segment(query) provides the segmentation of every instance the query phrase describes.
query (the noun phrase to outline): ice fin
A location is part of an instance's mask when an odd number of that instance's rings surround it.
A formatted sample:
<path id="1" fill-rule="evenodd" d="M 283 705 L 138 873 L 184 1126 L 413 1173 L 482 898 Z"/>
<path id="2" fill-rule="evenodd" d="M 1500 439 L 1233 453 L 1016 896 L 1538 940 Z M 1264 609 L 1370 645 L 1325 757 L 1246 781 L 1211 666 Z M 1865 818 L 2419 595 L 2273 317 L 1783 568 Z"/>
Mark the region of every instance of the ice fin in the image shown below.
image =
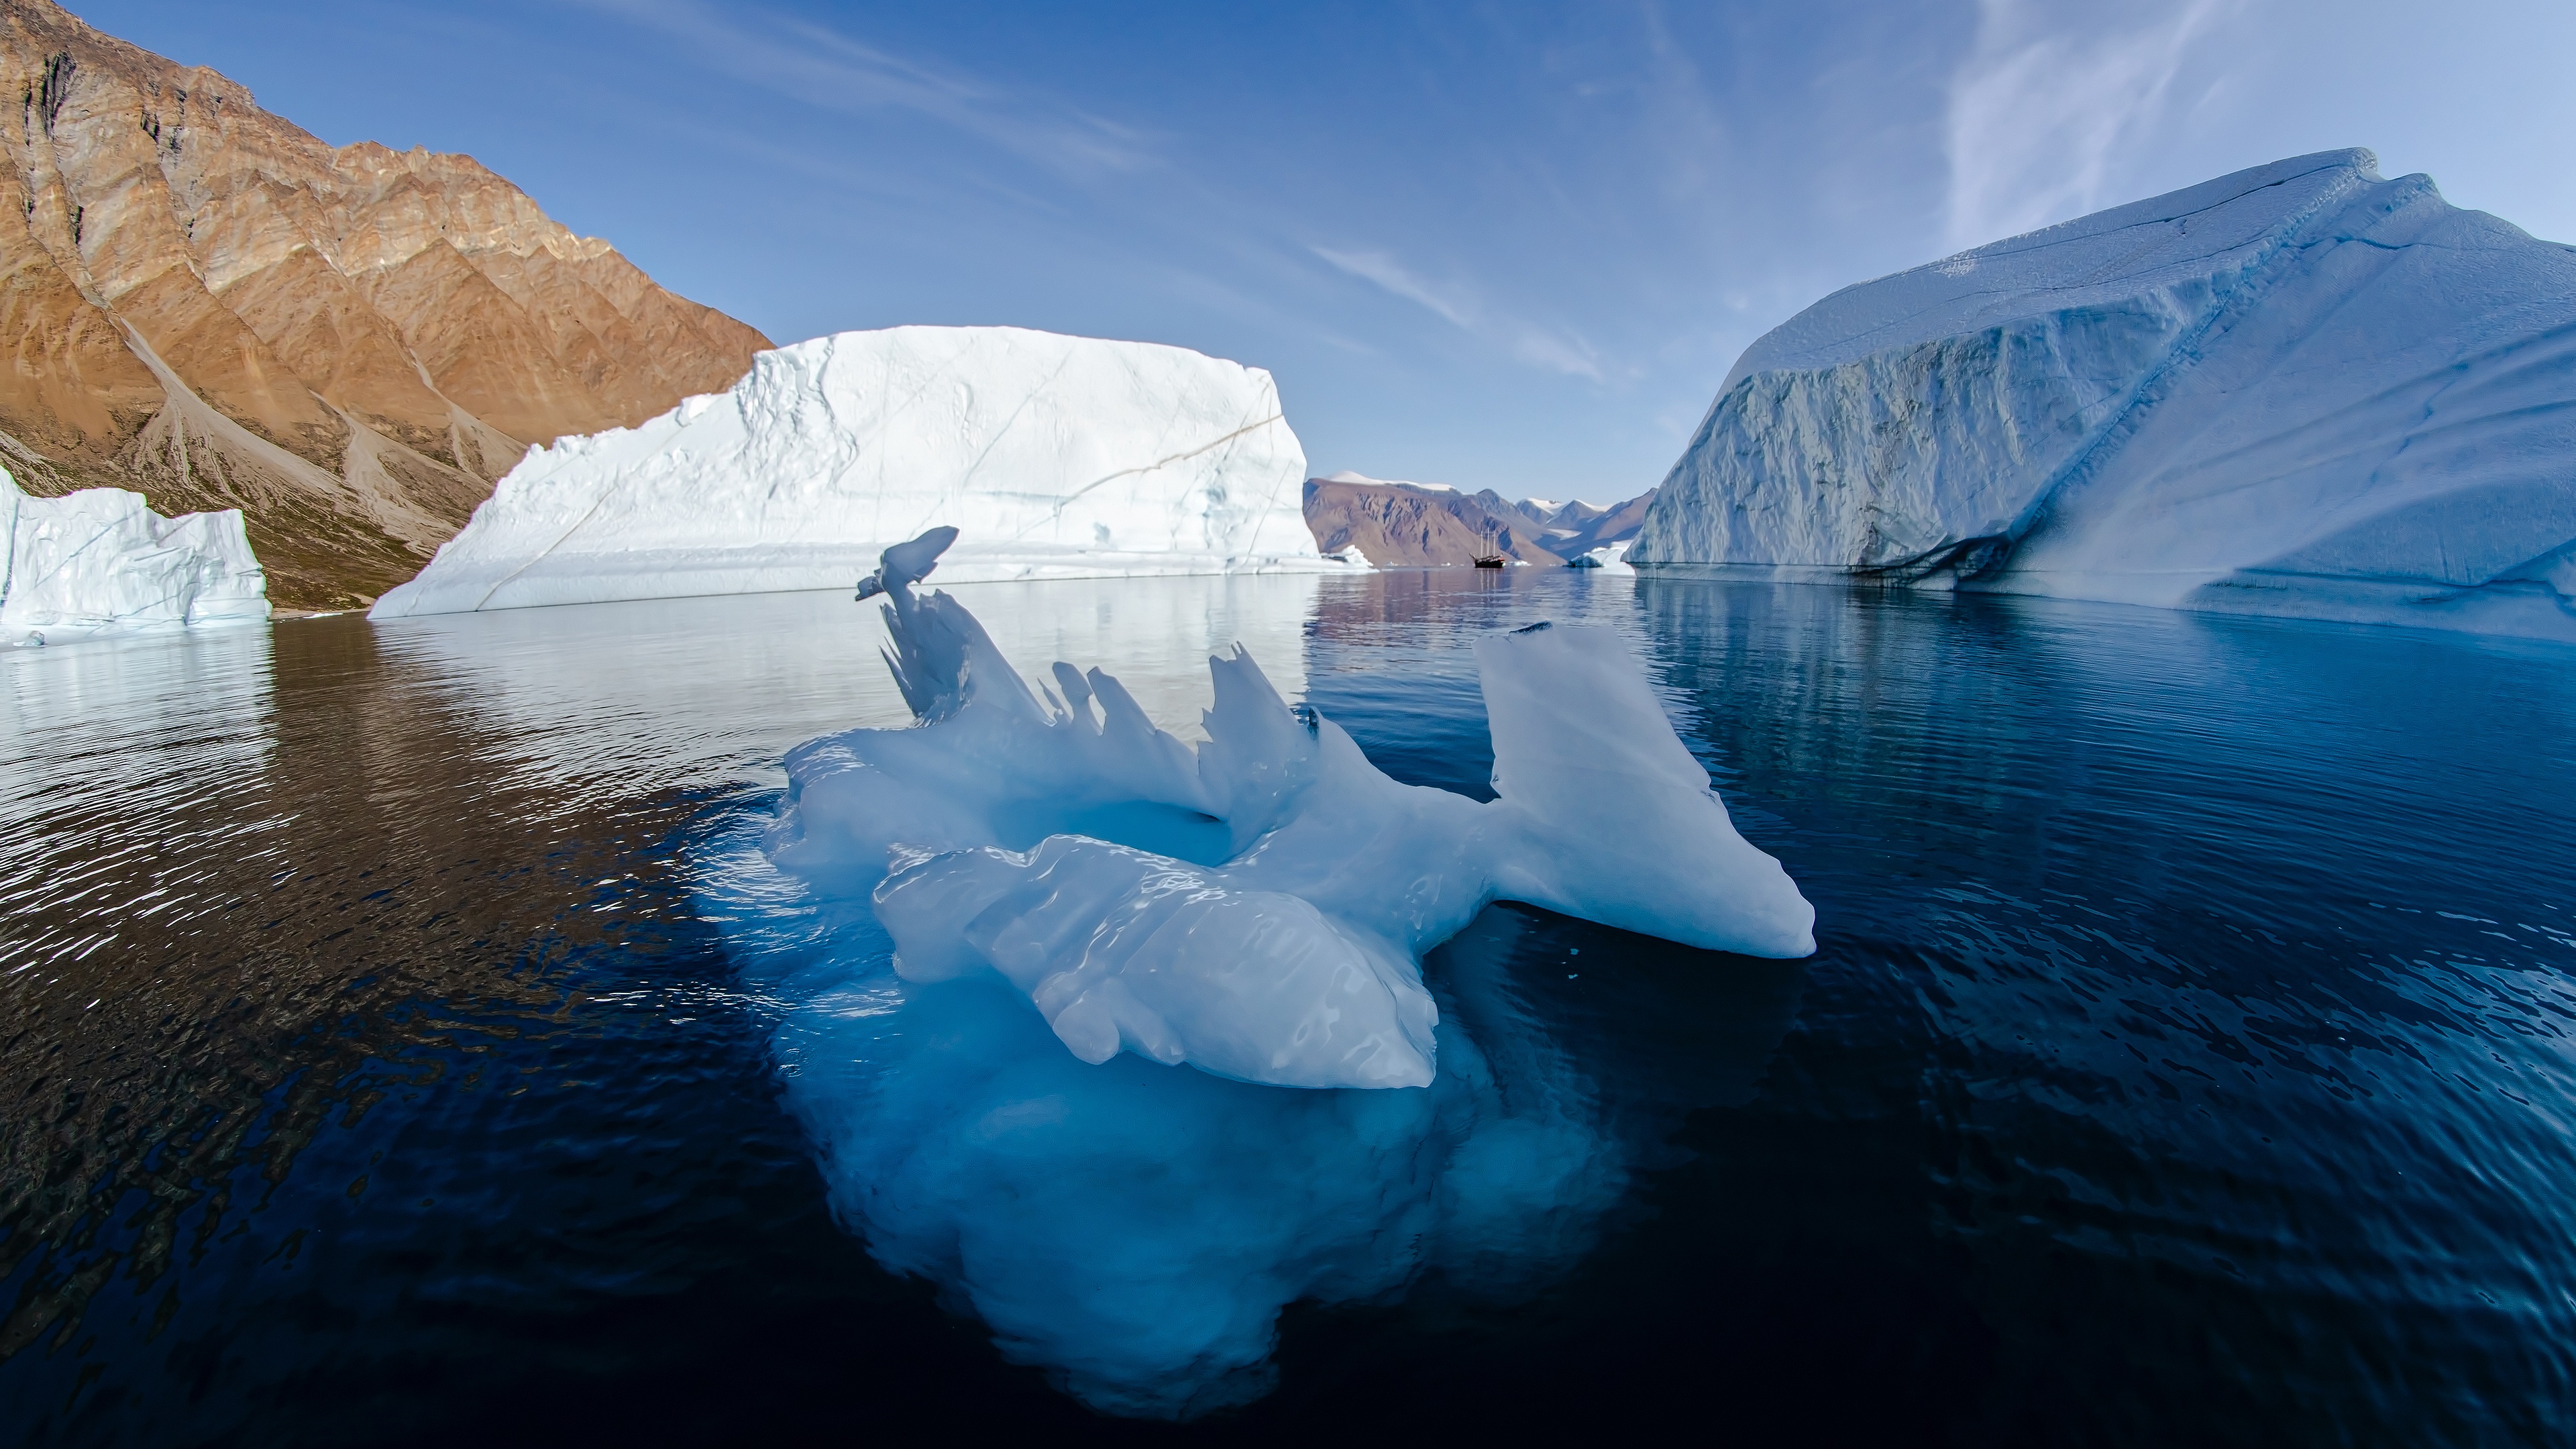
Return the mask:
<path id="1" fill-rule="evenodd" d="M 1559 625 L 1486 636 L 1475 647 L 1495 752 L 1495 809 L 1507 827 L 1497 831 L 1497 882 L 1503 895 L 1607 924 L 1698 946 L 1775 958 L 1812 954 L 1813 910 L 1776 860 L 1741 839 L 1701 766 L 1679 739 L 1625 646 L 1610 629 Z"/>
<path id="2" fill-rule="evenodd" d="M 1202 716 L 1210 741 L 1199 750 L 1199 773 L 1230 824 L 1238 851 L 1278 823 L 1289 802 L 1313 777 L 1316 750 L 1313 737 L 1277 693 L 1251 656 L 1238 645 L 1231 654 L 1210 657 L 1215 702 Z"/>
<path id="3" fill-rule="evenodd" d="M 1069 715 L 1086 726 L 1094 726 L 1094 718 L 1090 708 L 1092 692 L 1081 672 L 1069 663 L 1058 661 L 1052 665 L 1052 671 L 1068 708 Z"/>
<path id="4" fill-rule="evenodd" d="M 1133 761 L 1141 777 L 1165 783 L 1150 798 L 1216 813 L 1223 804 L 1211 798 L 1192 748 L 1156 726 L 1118 679 L 1094 668 L 1087 678 L 1102 713 L 1102 736 L 1115 745 L 1123 756 Z"/>
<path id="5" fill-rule="evenodd" d="M 891 546 L 880 553 L 880 568 L 858 582 L 855 598 L 861 602 L 880 593 L 898 593 L 910 584 L 926 578 L 936 567 L 937 558 L 957 539 L 958 529 L 939 525 L 909 541 Z"/>
<path id="6" fill-rule="evenodd" d="M 972 699 L 1039 722 L 1048 716 L 1032 691 L 1005 659 L 972 613 L 942 592 L 917 598 L 899 585 L 885 591 L 891 601 L 881 609 L 894 650 L 885 656 L 899 688 L 920 723 L 928 724 L 951 718 Z"/>

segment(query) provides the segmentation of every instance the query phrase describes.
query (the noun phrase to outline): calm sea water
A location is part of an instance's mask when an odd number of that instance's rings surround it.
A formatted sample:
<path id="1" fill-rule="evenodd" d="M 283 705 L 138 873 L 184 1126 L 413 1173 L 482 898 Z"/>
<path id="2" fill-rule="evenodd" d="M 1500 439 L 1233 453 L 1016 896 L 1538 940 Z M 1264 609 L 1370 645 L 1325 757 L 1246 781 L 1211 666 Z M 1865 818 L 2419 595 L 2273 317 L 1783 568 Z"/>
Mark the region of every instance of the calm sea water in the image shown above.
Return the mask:
<path id="1" fill-rule="evenodd" d="M 1480 632 L 1551 617 L 1613 624 L 1635 648 L 1750 839 L 1781 857 L 1818 909 L 1819 954 L 1786 964 L 1691 952 L 1520 907 L 1496 907 L 1430 968 L 1494 978 L 1618 1116 L 1658 1139 L 1588 1257 L 1545 1289 L 1502 1304 L 1424 1284 L 1394 1303 L 1289 1311 L 1269 1399 L 1182 1427 L 1106 1420 L 1054 1392 L 833 1221 L 813 1152 L 781 1101 L 775 1003 L 752 988 L 700 903 L 711 851 L 775 805 L 782 749 L 826 729 L 901 721 L 868 615 L 829 595 L 544 610 L 374 626 L 350 617 L 0 656 L 0 1420 L 14 1443 L 299 1444 L 875 1437 L 928 1430 L 1191 1441 L 1630 1430 L 1749 1442 L 1908 1444 L 2544 1444 L 2576 1431 L 2576 650 L 2099 607 L 1518 572 L 963 588 L 1015 660 L 1102 663 L 1187 734 L 1209 647 L 1237 638 L 1399 778 L 1483 795 L 1490 761 L 1468 645 Z"/>

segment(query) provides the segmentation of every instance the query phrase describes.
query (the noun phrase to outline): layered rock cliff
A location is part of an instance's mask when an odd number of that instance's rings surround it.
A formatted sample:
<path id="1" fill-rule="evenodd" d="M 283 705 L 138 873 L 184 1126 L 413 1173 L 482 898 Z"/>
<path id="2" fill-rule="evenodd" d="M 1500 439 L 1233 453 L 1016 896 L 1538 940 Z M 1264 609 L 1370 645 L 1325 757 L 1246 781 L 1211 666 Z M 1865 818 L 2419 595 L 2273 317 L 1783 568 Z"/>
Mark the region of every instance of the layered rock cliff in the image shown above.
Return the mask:
<path id="1" fill-rule="evenodd" d="M 210 70 L 179 65 L 92 29 L 48 0 L 0 0 L 0 89 L 21 92 L 21 114 L 0 136 L 0 458 L 33 495 L 104 484 L 142 490 L 162 514 L 240 507 L 278 603 L 311 608 L 360 604 L 415 573 L 531 444 L 645 421 L 692 394 L 725 391 L 769 343 L 747 325 L 664 291 L 602 240 L 577 237 L 472 158 L 359 144 L 336 148 L 257 106 L 248 91 Z"/>

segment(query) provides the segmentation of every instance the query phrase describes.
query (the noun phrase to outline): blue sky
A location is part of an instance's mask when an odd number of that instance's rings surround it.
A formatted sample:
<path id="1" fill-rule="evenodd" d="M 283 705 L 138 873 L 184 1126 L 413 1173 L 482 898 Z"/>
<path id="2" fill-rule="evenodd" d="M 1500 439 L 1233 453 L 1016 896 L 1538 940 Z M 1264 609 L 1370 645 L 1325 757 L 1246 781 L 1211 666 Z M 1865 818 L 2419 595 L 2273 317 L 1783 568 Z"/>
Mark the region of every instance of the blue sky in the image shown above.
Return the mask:
<path id="1" fill-rule="evenodd" d="M 1772 1 L 1738 4 L 838 4 L 693 0 L 72 0 L 90 23 L 180 61 L 214 66 L 323 139 L 469 152 L 511 179 L 577 232 L 605 236 L 667 286 L 752 322 L 778 341 L 900 323 L 1003 323 L 1184 345 L 1272 370 L 1316 473 L 1345 469 L 1552 497 L 1626 498 L 1658 482 L 1743 346 L 1827 291 L 1990 239 L 2284 156 L 2354 144 L 2378 149 L 2387 175 L 2429 170 L 2455 203 L 2491 210 L 2542 236 L 2576 241 L 2576 4 L 2217 0 L 2119 4 Z"/>

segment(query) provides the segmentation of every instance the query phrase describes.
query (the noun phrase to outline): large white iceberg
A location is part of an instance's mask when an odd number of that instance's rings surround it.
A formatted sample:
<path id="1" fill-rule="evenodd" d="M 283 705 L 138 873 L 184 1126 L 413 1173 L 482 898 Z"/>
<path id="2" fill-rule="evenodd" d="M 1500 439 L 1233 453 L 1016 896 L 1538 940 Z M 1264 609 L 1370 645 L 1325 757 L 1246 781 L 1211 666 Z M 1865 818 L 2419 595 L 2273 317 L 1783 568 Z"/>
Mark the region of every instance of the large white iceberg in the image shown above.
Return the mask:
<path id="1" fill-rule="evenodd" d="M 1389 780 L 1330 719 L 1284 703 L 1244 652 L 1211 659 L 1216 696 L 1195 749 L 1157 726 L 1112 676 L 1057 664 L 1051 687 L 1029 688 L 953 595 L 913 593 L 946 536 L 887 551 L 867 590 L 886 593 L 890 660 L 917 727 L 849 730 L 790 752 L 788 800 L 758 847 L 708 863 L 706 911 L 747 959 L 763 996 L 789 1006 L 777 1036 L 787 1098 L 817 1137 L 836 1206 L 890 1268 L 926 1276 L 991 1326 L 1004 1353 L 1114 1413 L 1185 1417 L 1264 1392 L 1278 1313 L 1288 1303 L 1374 1301 L 1434 1271 L 1463 1293 L 1504 1297 L 1544 1281 L 1582 1253 L 1652 1129 L 1632 1148 L 1505 983 L 1462 972 L 1426 980 L 1422 958 L 1499 897 L 1692 944 L 1784 958 L 1811 953 L 1813 911 L 1777 861 L 1745 842 L 1615 633 L 1545 624 L 1481 640 L 1476 651 L 1496 757 L 1492 802 Z"/>
<path id="2" fill-rule="evenodd" d="M 949 582 L 1326 569 L 1299 512 L 1305 459 L 1268 373 L 1172 346 L 1071 337 L 1014 328 L 904 327 L 837 334 L 761 354 L 729 394 L 693 397 L 650 422 L 532 450 L 416 579 L 388 592 L 370 612 L 376 618 L 611 600 L 846 587 L 887 547 L 942 521 L 964 526 L 972 539 L 945 566 Z"/>
<path id="3" fill-rule="evenodd" d="M 0 557 L 0 644 L 51 644 L 116 632 L 263 621 L 269 617 L 265 576 L 248 543 L 239 510 L 197 513 L 167 519 L 152 512 L 142 494 L 111 488 L 88 489 L 49 499 L 22 493 L 5 469 L 0 471 L 0 537 L 5 537 L 5 557 Z"/>
<path id="4" fill-rule="evenodd" d="M 2576 248 L 2536 240 L 2491 215 L 2449 207 L 2425 175 L 2382 181 L 2368 151 L 2297 157 L 2004 241 L 1833 294 L 1759 340 L 1739 359 L 1700 429 L 1660 490 L 1629 556 L 1631 563 L 1751 566 L 1796 578 L 1872 574 L 1908 582 L 2217 610 L 2290 613 L 2576 638 Z"/>

